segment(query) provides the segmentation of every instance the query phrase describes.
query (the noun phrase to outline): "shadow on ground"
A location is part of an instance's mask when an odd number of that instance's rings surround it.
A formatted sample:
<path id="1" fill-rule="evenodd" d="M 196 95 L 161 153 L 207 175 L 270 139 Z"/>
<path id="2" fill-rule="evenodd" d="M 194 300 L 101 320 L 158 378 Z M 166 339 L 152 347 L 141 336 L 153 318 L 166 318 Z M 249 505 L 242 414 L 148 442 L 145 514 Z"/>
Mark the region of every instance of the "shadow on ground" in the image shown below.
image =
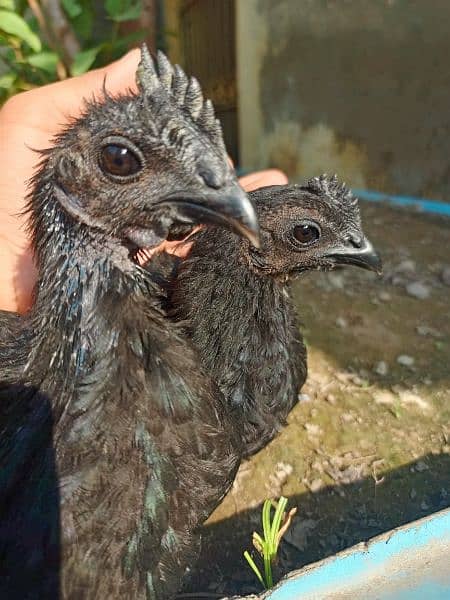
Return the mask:
<path id="1" fill-rule="evenodd" d="M 419 460 L 388 472 L 381 479 L 368 478 L 346 485 L 328 487 L 316 493 L 309 492 L 289 497 L 289 507 L 298 506 L 298 512 L 288 533 L 282 544 L 278 569 L 279 576 L 330 555 L 396 527 L 430 514 L 450 505 L 450 455 L 427 455 Z M 260 519 L 261 505 L 204 527 L 203 548 L 200 562 L 186 591 L 193 593 L 211 592 L 225 595 L 261 591 L 253 575 L 244 562 L 242 554 L 245 549 L 250 549 L 252 532 L 261 529 Z"/>

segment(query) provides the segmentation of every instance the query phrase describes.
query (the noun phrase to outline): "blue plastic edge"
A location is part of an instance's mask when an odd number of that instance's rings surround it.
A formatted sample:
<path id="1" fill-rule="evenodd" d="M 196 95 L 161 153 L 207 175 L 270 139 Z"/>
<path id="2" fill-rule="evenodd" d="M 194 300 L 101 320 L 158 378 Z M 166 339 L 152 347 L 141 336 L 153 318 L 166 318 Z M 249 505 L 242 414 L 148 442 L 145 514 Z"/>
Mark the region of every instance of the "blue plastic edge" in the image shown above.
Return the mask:
<path id="1" fill-rule="evenodd" d="M 316 566 L 308 566 L 291 579 L 287 579 L 280 587 L 267 595 L 265 600 L 292 600 L 301 598 L 302 594 L 319 593 L 322 588 L 334 585 L 336 589 L 342 581 L 348 581 L 359 579 L 371 569 L 380 567 L 388 561 L 398 559 L 403 552 L 425 546 L 432 542 L 450 538 L 450 508 L 408 525 L 369 541 L 368 546 L 361 549 L 357 546 L 353 551 L 348 551 L 326 560 Z M 450 594 L 447 588 L 439 590 L 430 582 L 436 593 L 427 594 L 427 600 L 434 598 L 449 598 L 450 595 L 441 596 L 439 591 L 445 591 Z"/>
<path id="2" fill-rule="evenodd" d="M 352 189 L 354 195 L 363 200 L 387 202 L 400 206 L 405 206 L 415 208 L 427 212 L 444 215 L 450 217 L 450 204 L 444 202 L 434 201 L 422 198 L 407 196 L 385 194 L 383 193 L 370 190 L 356 189 Z"/>
<path id="3" fill-rule="evenodd" d="M 450 204 L 442 201 L 435 201 L 428 199 L 413 196 L 395 195 L 364 189 L 360 189 L 352 188 L 353 194 L 363 200 L 384 202 L 388 202 L 400 206 L 405 206 L 421 210 L 427 212 L 444 215 L 450 217 Z M 242 176 L 251 172 L 251 170 L 246 168 L 237 167 L 236 172 L 238 176 Z"/>

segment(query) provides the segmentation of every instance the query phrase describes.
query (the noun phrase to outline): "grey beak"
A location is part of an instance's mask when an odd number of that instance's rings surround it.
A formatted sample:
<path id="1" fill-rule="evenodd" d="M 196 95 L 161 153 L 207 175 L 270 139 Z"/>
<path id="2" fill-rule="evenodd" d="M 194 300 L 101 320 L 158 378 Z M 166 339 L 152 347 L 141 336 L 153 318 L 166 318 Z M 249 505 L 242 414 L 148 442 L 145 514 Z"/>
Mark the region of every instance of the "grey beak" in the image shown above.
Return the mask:
<path id="1" fill-rule="evenodd" d="M 332 258 L 335 264 L 349 265 L 353 265 L 376 272 L 377 274 L 381 275 L 382 271 L 382 262 L 380 257 L 368 239 L 364 238 L 360 246 L 360 247 L 344 244 L 334 249 L 326 255 L 330 258 Z"/>
<path id="2" fill-rule="evenodd" d="M 164 201 L 176 207 L 177 212 L 183 219 L 187 219 L 195 223 L 204 224 L 210 223 L 223 226 L 234 231 L 239 235 L 247 238 L 255 247 L 259 248 L 259 225 L 255 210 L 247 195 L 237 183 L 231 183 L 227 187 L 216 189 L 210 189 L 206 195 L 175 194 L 165 198 Z"/>

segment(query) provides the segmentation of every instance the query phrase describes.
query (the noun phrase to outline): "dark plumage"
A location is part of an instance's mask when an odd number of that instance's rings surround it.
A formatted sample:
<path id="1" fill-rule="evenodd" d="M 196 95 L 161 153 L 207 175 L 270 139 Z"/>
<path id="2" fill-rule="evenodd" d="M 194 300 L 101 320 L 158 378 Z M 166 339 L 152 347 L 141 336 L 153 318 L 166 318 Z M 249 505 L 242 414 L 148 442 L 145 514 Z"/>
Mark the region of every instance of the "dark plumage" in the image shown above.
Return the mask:
<path id="1" fill-rule="evenodd" d="M 39 269 L 34 307 L 24 319 L 4 312 L 0 319 L 0 597 L 11 599 L 127 599 L 171 597 L 198 553 L 197 529 L 229 489 L 239 462 L 239 441 L 235 425 L 226 413 L 216 386 L 196 368 L 196 356 L 177 325 L 166 321 L 156 298 L 160 291 L 136 259 L 139 251 L 198 221 L 221 223 L 257 240 L 256 214 L 229 167 L 220 131 L 209 101 L 204 102 L 198 84 L 158 55 L 158 72 L 144 47 L 137 78 L 140 93 L 88 103 L 84 114 L 56 139 L 54 148 L 46 151 L 28 202 L 34 248 Z"/>
<path id="2" fill-rule="evenodd" d="M 291 300 L 289 282 L 303 272 L 318 269 L 329 269 L 340 264 L 354 264 L 376 270 L 380 269 L 380 261 L 362 232 L 357 201 L 345 187 L 338 184 L 337 179 L 323 176 L 309 180 L 305 185 L 276 186 L 264 188 L 250 194 L 257 210 L 261 232 L 261 248 L 257 249 L 228 231 L 208 228 L 195 235 L 188 259 L 179 263 L 177 276 L 169 276 L 169 309 L 174 319 L 183 323 L 199 352 L 201 364 L 218 384 L 240 426 L 244 444 L 244 456 L 249 456 L 264 447 L 284 425 L 288 414 L 297 401 L 299 389 L 305 381 L 307 372 L 306 355 Z M 150 268 L 157 268 L 152 262 Z"/>

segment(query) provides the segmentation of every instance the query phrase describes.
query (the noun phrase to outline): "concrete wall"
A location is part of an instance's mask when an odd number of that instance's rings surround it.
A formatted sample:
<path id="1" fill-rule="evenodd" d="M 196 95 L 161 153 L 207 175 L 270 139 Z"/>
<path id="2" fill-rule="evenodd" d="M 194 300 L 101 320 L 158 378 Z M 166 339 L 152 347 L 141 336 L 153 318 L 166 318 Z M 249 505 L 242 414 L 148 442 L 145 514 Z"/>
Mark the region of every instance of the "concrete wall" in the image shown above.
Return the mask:
<path id="1" fill-rule="evenodd" d="M 403 193 L 450 199 L 450 0 L 236 0 L 240 139 L 242 167 L 251 168 L 278 166 L 294 178 L 335 171 L 354 187 L 367 187 L 393 193 Z"/>

